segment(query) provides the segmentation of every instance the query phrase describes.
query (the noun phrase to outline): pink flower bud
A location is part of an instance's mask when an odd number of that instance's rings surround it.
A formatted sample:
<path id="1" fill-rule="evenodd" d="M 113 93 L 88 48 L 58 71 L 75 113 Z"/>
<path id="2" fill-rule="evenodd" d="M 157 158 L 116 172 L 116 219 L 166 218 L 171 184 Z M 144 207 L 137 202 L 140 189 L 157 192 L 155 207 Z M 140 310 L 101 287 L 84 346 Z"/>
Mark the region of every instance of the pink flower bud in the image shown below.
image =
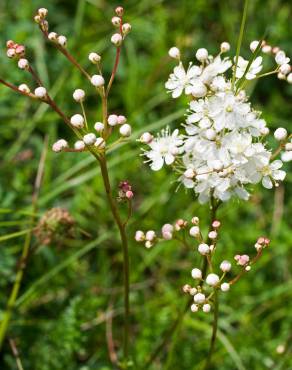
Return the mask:
<path id="1" fill-rule="evenodd" d="M 115 13 L 120 17 L 123 16 L 124 11 L 123 7 L 120 6 L 115 9 Z"/>
<path id="2" fill-rule="evenodd" d="M 125 192 L 126 198 L 131 199 L 133 198 L 134 194 L 130 189 L 128 192 L 127 190 L 126 194 Z"/>
<path id="3" fill-rule="evenodd" d="M 237 255 L 233 258 L 237 261 L 237 264 L 241 266 L 245 266 L 248 263 L 250 259 L 248 255 Z"/>
<path id="4" fill-rule="evenodd" d="M 212 227 L 216 229 L 220 227 L 221 224 L 220 221 L 216 220 L 214 220 L 212 224 Z"/>

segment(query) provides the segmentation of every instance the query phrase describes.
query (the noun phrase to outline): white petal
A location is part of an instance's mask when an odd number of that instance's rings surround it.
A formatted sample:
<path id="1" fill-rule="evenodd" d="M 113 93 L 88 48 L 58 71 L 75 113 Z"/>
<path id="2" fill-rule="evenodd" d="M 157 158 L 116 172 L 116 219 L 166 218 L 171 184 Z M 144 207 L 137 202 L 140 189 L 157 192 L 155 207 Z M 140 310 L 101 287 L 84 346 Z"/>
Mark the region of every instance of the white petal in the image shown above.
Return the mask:
<path id="1" fill-rule="evenodd" d="M 265 176 L 264 176 L 262 180 L 262 184 L 265 188 L 270 189 L 273 187 L 273 184 L 270 178 L 271 177 Z"/>

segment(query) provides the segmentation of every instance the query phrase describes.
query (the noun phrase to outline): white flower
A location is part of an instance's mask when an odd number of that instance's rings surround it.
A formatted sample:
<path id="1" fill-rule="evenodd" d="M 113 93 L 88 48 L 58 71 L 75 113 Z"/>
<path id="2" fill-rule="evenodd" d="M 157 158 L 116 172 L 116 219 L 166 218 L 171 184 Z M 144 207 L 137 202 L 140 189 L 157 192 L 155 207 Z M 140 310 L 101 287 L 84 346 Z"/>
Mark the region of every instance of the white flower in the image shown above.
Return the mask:
<path id="1" fill-rule="evenodd" d="M 245 74 L 245 78 L 248 80 L 252 80 L 252 79 L 256 78 L 256 76 L 262 69 L 262 57 L 260 56 L 255 59 L 251 64 L 246 74 L 245 73 L 248 65 L 249 61 L 246 60 L 240 56 L 239 55 L 236 71 L 236 78 L 241 78 Z"/>
<path id="2" fill-rule="evenodd" d="M 166 82 L 165 86 L 168 91 L 172 93 L 172 98 L 177 98 L 185 91 L 186 94 L 190 94 L 192 90 L 194 80 L 201 74 L 201 69 L 197 66 L 193 66 L 190 64 L 186 73 L 182 63 L 179 63 L 179 65 L 175 67 L 173 73 L 169 77 L 168 81 Z"/>
<path id="3" fill-rule="evenodd" d="M 255 40 L 254 42 L 253 40 L 250 44 L 250 49 L 253 53 L 255 51 L 259 44 L 259 41 Z"/>
<path id="4" fill-rule="evenodd" d="M 279 69 L 282 74 L 285 75 L 289 74 L 289 73 L 291 70 L 291 66 L 288 64 L 282 64 Z"/>
<path id="5" fill-rule="evenodd" d="M 230 44 L 227 42 L 222 42 L 220 46 L 220 49 L 222 53 L 227 52 L 230 50 Z"/>
<path id="6" fill-rule="evenodd" d="M 218 75 L 225 73 L 232 65 L 232 63 L 229 58 L 227 58 L 221 59 L 220 55 L 219 55 L 206 66 L 203 70 L 201 76 L 200 74 L 200 79 L 203 83 L 208 84 L 210 84 L 214 78 Z"/>
<path id="7" fill-rule="evenodd" d="M 262 168 L 261 171 L 263 176 L 262 180 L 262 184 L 265 188 L 270 189 L 273 187 L 273 180 L 278 181 L 283 181 L 286 175 L 286 171 L 280 170 L 283 164 L 281 160 L 275 160 L 275 161 Z"/>
<path id="8" fill-rule="evenodd" d="M 280 50 L 281 51 L 278 51 L 275 57 L 275 60 L 278 65 L 288 64 L 290 61 L 291 60 L 287 57 L 286 56 L 285 52 Z"/>
<path id="9" fill-rule="evenodd" d="M 168 165 L 172 164 L 174 162 L 175 158 L 181 151 L 180 147 L 183 142 L 181 138 L 177 129 L 171 134 L 170 133 L 169 128 L 165 128 L 167 129 L 161 131 L 161 135 L 155 138 L 149 143 L 150 151 L 145 151 L 144 155 L 149 158 L 149 162 L 151 162 L 150 166 L 152 170 L 157 171 L 161 169 L 164 163 Z"/>

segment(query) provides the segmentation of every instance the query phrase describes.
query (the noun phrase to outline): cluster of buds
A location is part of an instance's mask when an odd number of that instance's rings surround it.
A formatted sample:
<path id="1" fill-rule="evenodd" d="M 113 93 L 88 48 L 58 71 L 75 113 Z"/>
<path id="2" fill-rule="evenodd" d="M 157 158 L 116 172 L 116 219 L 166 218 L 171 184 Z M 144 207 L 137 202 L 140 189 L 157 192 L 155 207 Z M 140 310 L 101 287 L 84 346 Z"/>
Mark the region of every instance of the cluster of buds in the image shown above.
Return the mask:
<path id="1" fill-rule="evenodd" d="M 36 15 L 34 17 L 34 21 L 38 24 L 40 28 L 43 32 L 47 33 L 49 28 L 49 24 L 46 18 L 48 14 L 48 10 L 45 8 L 39 8 Z"/>
<path id="2" fill-rule="evenodd" d="M 130 185 L 128 181 L 121 181 L 119 185 L 118 200 L 122 201 L 123 200 L 130 200 L 133 198 L 134 194 L 132 190 L 132 186 Z"/>
<path id="3" fill-rule="evenodd" d="M 25 56 L 25 46 L 14 42 L 13 40 L 9 40 L 6 44 L 7 50 L 7 56 L 10 58 L 14 58 L 18 60 L 24 58 Z"/>
<path id="4" fill-rule="evenodd" d="M 148 230 L 148 231 L 144 233 L 143 231 L 139 230 L 135 232 L 135 240 L 141 243 L 142 241 L 147 249 L 152 248 L 154 244 L 156 244 L 159 239 L 158 239 L 156 234 L 155 231 L 151 230 Z"/>
<path id="5" fill-rule="evenodd" d="M 112 23 L 118 30 L 118 32 L 114 33 L 111 38 L 111 42 L 117 47 L 120 47 L 124 39 L 131 30 L 132 28 L 130 24 L 128 23 L 123 23 L 123 19 L 124 9 L 120 6 L 115 9 L 116 17 L 115 15 L 112 19 Z"/>

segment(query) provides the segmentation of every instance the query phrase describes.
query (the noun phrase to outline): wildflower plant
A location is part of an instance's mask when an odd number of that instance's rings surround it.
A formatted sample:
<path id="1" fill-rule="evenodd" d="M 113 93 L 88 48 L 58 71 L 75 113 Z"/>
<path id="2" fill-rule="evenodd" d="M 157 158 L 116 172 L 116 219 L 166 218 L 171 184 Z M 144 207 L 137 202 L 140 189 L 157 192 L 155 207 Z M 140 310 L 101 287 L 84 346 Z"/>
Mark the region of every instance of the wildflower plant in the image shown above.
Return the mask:
<path id="1" fill-rule="evenodd" d="M 100 167 L 106 195 L 113 218 L 119 231 L 123 253 L 124 301 L 123 357 L 119 366 L 124 369 L 130 367 L 129 348 L 129 264 L 128 241 L 126 229 L 132 210 L 132 200 L 134 193 L 130 184 L 125 180 L 113 190 L 109 176 L 107 161 L 107 152 L 114 146 L 123 141 L 128 139 L 131 134 L 131 126 L 123 115 L 110 112 L 109 101 L 110 92 L 116 75 L 120 59 L 121 49 L 126 37 L 131 30 L 131 25 L 124 22 L 124 10 L 120 6 L 115 9 L 115 14 L 111 20 L 115 31 L 110 40 L 116 50 L 116 55 L 111 75 L 108 80 L 103 74 L 102 57 L 94 51 L 90 52 L 88 58 L 92 65 L 92 71 L 87 72 L 69 51 L 67 37 L 50 30 L 48 18 L 48 11 L 45 7 L 38 9 L 34 19 L 47 42 L 53 45 L 72 64 L 77 68 L 88 83 L 88 87 L 95 90 L 102 107 L 102 117 L 98 117 L 96 122 L 89 122 L 86 113 L 86 91 L 77 87 L 71 96 L 78 105 L 75 113 L 70 116 L 64 113 L 57 103 L 52 97 L 34 68 L 32 61 L 28 58 L 25 45 L 19 44 L 12 40 L 7 41 L 7 57 L 17 62 L 17 66 L 32 78 L 32 83 L 21 83 L 18 87 L 0 77 L 0 83 L 24 96 L 46 104 L 51 107 L 74 134 L 75 142 L 71 144 L 65 138 L 61 138 L 52 144 L 52 149 L 55 153 L 66 152 L 73 152 L 77 154 L 81 152 L 87 152 L 94 156 Z M 68 230 L 72 235 L 74 220 L 61 210 L 53 210 L 43 218 L 35 230 L 35 235 L 45 243 L 49 242 L 53 237 L 56 218 L 61 218 L 67 225 Z M 4 341 L 14 305 L 18 294 L 23 273 L 22 269 L 20 278 L 13 288 L 6 311 L 0 325 L 0 347 Z M 122 199 L 129 210 L 127 219 L 122 220 L 119 204 Z M 29 252 L 29 246 L 27 244 L 24 251 L 25 259 Z M 114 131 L 118 131 L 119 139 L 113 139 Z"/>

